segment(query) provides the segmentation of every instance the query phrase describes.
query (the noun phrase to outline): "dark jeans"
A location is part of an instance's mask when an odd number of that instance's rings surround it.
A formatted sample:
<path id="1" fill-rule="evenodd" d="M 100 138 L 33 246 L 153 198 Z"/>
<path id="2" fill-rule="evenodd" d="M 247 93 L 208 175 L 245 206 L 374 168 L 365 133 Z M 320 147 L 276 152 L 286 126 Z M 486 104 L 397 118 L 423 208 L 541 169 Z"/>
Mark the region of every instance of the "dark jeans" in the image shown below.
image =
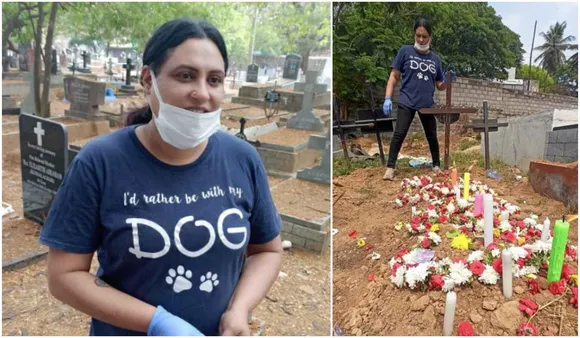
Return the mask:
<path id="1" fill-rule="evenodd" d="M 415 116 L 416 111 L 408 107 L 399 104 L 395 130 L 390 145 L 387 167 L 391 168 L 395 168 L 396 162 L 403 142 L 407 134 L 411 124 Z M 433 166 L 440 166 L 439 146 L 437 136 L 437 122 L 435 116 L 431 114 L 423 114 L 418 112 L 429 146 L 433 162 Z"/>

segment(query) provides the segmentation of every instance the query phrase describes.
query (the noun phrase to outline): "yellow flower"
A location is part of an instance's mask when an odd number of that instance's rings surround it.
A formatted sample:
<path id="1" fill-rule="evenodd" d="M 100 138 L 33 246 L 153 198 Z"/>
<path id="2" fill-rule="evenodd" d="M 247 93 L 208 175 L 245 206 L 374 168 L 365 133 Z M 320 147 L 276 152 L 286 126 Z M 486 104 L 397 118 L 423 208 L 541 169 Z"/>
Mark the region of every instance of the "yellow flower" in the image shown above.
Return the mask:
<path id="1" fill-rule="evenodd" d="M 493 231 L 494 237 L 499 238 L 501 233 L 499 229 L 495 228 Z"/>
<path id="2" fill-rule="evenodd" d="M 451 246 L 458 249 L 463 250 L 468 250 L 469 248 L 469 244 L 471 243 L 471 239 L 464 234 L 462 233 L 455 237 L 452 241 Z"/>
<path id="3" fill-rule="evenodd" d="M 521 245 L 527 240 L 523 237 L 518 237 L 518 245 L 522 246 Z"/>
<path id="4" fill-rule="evenodd" d="M 435 232 L 437 232 L 439 229 L 439 224 L 433 224 L 430 229 L 430 231 Z"/>
<path id="5" fill-rule="evenodd" d="M 357 244 L 358 248 L 361 248 L 365 246 L 366 244 L 366 243 L 365 239 L 361 238 L 359 239 L 357 239 Z"/>
<path id="6" fill-rule="evenodd" d="M 403 222 L 398 222 L 396 226 L 395 224 L 395 229 L 398 231 L 400 231 L 404 225 Z"/>
<path id="7" fill-rule="evenodd" d="M 578 286 L 578 275 L 576 274 L 574 274 L 570 276 L 570 281 L 574 286 Z"/>

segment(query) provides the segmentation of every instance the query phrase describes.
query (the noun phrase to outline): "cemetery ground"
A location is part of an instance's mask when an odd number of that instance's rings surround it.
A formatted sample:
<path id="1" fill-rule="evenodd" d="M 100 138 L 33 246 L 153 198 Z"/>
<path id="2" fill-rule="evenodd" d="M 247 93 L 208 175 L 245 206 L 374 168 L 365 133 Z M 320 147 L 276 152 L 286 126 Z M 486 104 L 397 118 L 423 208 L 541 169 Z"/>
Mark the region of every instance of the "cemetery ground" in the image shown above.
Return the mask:
<path id="1" fill-rule="evenodd" d="M 88 335 L 90 318 L 86 315 L 55 299 L 48 292 L 46 256 L 41 253 L 48 249 L 37 243 L 41 226 L 23 217 L 20 149 L 13 149 L 2 154 L 2 174 L 3 201 L 11 205 L 15 212 L 3 220 L 3 263 L 40 254 L 36 259 L 30 260 L 25 265 L 3 270 L 3 321 L 2 328 L 4 335 Z M 252 334 L 273 335 L 328 335 L 330 327 L 330 279 L 329 268 L 330 254 L 328 249 L 321 255 L 297 248 L 292 248 L 284 251 L 282 273 L 266 297 L 254 311 L 251 326 Z M 300 189 L 300 182 L 294 182 L 292 178 L 269 176 L 269 183 L 279 210 L 293 212 L 297 205 L 296 198 L 309 202 L 310 208 L 303 212 L 303 218 L 317 218 L 325 207 L 316 204 L 322 201 L 312 201 L 291 189 Z M 251 117 L 263 114 L 263 108 L 224 102 L 222 124 L 230 128 L 239 128 L 239 115 Z M 140 106 L 146 102 L 141 95 L 132 97 L 118 97 L 118 100 L 105 102 L 100 111 L 108 111 L 120 118 L 120 104 L 124 104 L 125 110 Z M 51 90 L 51 116 L 64 118 L 64 111 L 71 105 L 67 102 L 62 102 L 63 89 L 55 88 Z M 3 134 L 18 132 L 18 116 L 3 115 Z M 282 112 L 268 122 L 264 119 L 249 119 L 246 128 L 278 121 L 290 113 Z M 69 142 L 81 147 L 95 137 Z M 93 273 L 98 269 L 98 262 L 95 256 L 91 269 Z M 79 119 L 61 120 L 65 125 Z M 271 143 L 281 142 L 274 139 L 266 139 Z M 111 132 L 119 128 L 112 126 Z M 305 132 L 304 139 L 309 137 Z"/>
<path id="2" fill-rule="evenodd" d="M 429 168 L 412 168 L 405 159 L 398 161 L 394 181 L 383 181 L 384 169 L 377 158 L 370 160 L 353 161 L 349 169 L 344 159 L 335 159 L 333 170 L 333 228 L 339 231 L 333 235 L 333 329 L 336 335 L 412 335 L 442 335 L 446 292 L 417 288 L 413 290 L 406 286 L 399 288 L 389 279 L 392 273 L 389 261 L 404 248 L 411 250 L 418 244 L 417 235 L 410 235 L 404 225 L 399 231 L 395 226 L 400 222 L 411 222 L 411 205 L 395 208 L 395 200 L 401 191 L 401 180 L 415 176 L 430 175 L 434 183 L 448 179 L 450 170 L 434 177 Z M 456 286 L 457 300 L 452 335 L 459 335 L 458 326 L 459 322 L 469 322 L 478 336 L 515 336 L 520 326 L 530 318 L 517 308 L 521 299 L 530 299 L 540 307 L 530 322 L 537 328 L 538 335 L 578 336 L 578 309 L 568 302 L 573 296 L 569 285 L 565 292 L 554 296 L 548 289 L 545 273 L 539 272 L 536 277 L 541 291 L 533 296 L 528 289 L 528 277 L 513 278 L 514 294 L 507 301 L 503 296 L 501 279 L 494 285 L 484 285 L 475 279 L 471 284 Z M 535 193 L 525 177 L 516 179 L 520 171 L 494 159 L 491 166 L 502 176 L 501 180 L 486 178 L 483 159 L 479 152 L 480 141 L 469 134 L 451 133 L 451 164 L 455 161 L 459 175 L 469 170 L 472 180 L 479 181 L 494 189 L 500 199 L 504 199 L 520 207 L 522 212 L 510 218 L 522 220 L 532 214 L 538 215 L 540 223 L 549 216 L 552 230 L 556 219 L 572 213 L 563 203 Z M 445 235 L 452 227 L 441 223 L 439 233 L 443 241 L 433 249 L 437 258 L 465 258 L 470 251 L 460 251 L 451 247 L 451 240 Z M 401 151 L 404 155 L 429 157 L 428 147 L 422 131 L 408 136 Z M 376 140 L 375 135 L 348 141 L 371 153 Z M 578 221 L 570 221 L 568 244 L 577 247 L 578 241 Z M 565 261 L 572 268 L 572 274 L 578 274 L 577 261 Z M 388 156 L 389 140 L 383 140 L 386 158 Z M 426 202 L 419 202 L 417 209 L 426 209 Z M 357 239 L 365 239 L 366 245 L 358 246 Z M 373 252 L 381 255 L 377 260 L 372 258 Z"/>

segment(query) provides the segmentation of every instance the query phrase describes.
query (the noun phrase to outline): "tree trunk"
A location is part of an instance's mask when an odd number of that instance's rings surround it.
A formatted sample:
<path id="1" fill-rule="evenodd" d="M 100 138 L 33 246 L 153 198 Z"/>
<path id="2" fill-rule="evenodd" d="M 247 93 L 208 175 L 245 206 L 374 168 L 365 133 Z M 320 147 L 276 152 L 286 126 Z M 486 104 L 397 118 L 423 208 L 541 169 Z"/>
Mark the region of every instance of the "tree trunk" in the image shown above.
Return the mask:
<path id="1" fill-rule="evenodd" d="M 38 6 L 39 14 L 36 29 L 35 39 L 34 60 L 33 70 L 34 100 L 35 106 L 34 110 L 34 114 L 37 115 L 40 113 L 41 102 L 40 95 L 40 86 L 41 64 L 41 57 L 42 30 L 44 19 L 44 3 L 40 2 L 39 1 Z"/>
<path id="2" fill-rule="evenodd" d="M 56 15 L 59 4 L 58 2 L 54 2 L 51 9 L 47 32 L 45 47 L 44 73 L 43 84 L 42 98 L 41 105 L 41 117 L 50 117 L 49 97 L 50 89 L 50 83 L 52 56 L 52 46 L 54 34 L 54 29 L 55 25 Z"/>

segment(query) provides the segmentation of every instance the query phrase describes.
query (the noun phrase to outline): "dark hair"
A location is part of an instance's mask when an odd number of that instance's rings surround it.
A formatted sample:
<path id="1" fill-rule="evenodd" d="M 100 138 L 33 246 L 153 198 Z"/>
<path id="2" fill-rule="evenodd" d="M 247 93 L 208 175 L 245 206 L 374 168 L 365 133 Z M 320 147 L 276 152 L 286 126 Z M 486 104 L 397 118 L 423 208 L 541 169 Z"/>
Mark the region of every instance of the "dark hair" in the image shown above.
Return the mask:
<path id="1" fill-rule="evenodd" d="M 147 43 L 143 55 L 143 65 L 149 66 L 154 73 L 158 74 L 161 67 L 167 59 L 171 51 L 188 39 L 193 38 L 206 38 L 212 41 L 217 46 L 224 61 L 224 73 L 228 71 L 228 58 L 226 46 L 223 38 L 219 31 L 212 25 L 206 21 L 196 20 L 188 18 L 180 18 L 165 23 L 156 30 Z M 131 125 L 148 123 L 152 117 L 152 112 L 149 106 L 147 105 L 130 112 L 127 116 L 125 123 L 127 126 Z M 143 83 L 141 78 L 141 85 Z"/>
<path id="2" fill-rule="evenodd" d="M 430 24 L 427 20 L 423 18 L 420 18 L 416 20 L 414 27 L 414 32 L 416 32 L 417 28 L 422 27 L 428 32 L 429 36 L 433 35 L 432 34 L 432 29 Z"/>

